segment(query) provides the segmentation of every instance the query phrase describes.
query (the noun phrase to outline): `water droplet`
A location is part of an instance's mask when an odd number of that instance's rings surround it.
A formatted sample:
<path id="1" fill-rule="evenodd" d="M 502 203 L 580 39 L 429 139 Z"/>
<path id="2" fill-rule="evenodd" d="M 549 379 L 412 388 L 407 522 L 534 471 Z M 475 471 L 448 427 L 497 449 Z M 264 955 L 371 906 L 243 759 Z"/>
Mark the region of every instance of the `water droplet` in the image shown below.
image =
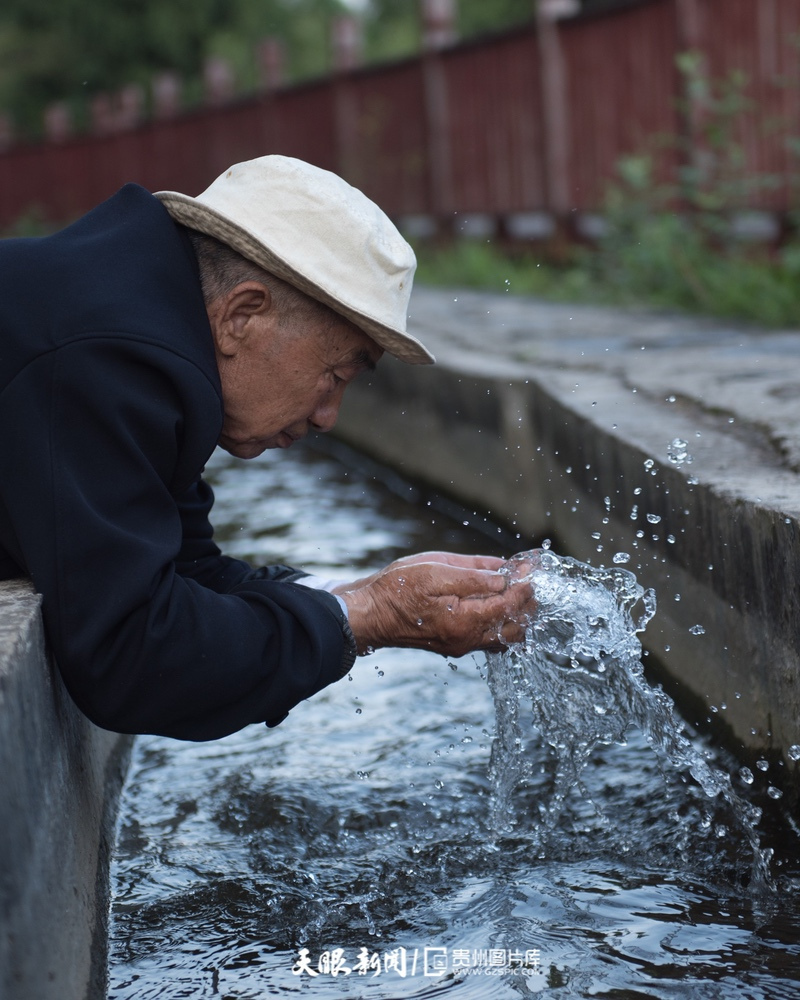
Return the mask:
<path id="1" fill-rule="evenodd" d="M 764 759 L 759 759 L 756 763 L 757 768 L 763 772 L 765 772 L 768 770 L 769 766 L 768 762 Z"/>
<path id="2" fill-rule="evenodd" d="M 651 513 L 647 513 L 647 521 L 651 524 L 658 524 L 661 520 L 661 516 Z"/>
<path id="3" fill-rule="evenodd" d="M 362 710 L 360 707 L 355 709 L 355 714 L 359 715 L 362 714 Z"/>
<path id="4" fill-rule="evenodd" d="M 679 602 L 681 601 L 681 595 L 678 593 L 677 592 L 674 596 L 674 601 Z"/>
<path id="5" fill-rule="evenodd" d="M 702 625 L 698 624 L 690 627 L 689 632 L 693 635 L 704 635 L 706 630 Z"/>
<path id="6" fill-rule="evenodd" d="M 791 760 L 795 761 L 800 760 L 800 745 L 794 744 L 789 747 L 788 751 L 788 755 Z"/>
<path id="7" fill-rule="evenodd" d="M 418 626 L 422 626 L 423 624 L 423 619 L 419 618 L 418 618 L 416 622 Z"/>
<path id="8" fill-rule="evenodd" d="M 650 471 L 654 468 L 655 464 L 655 460 L 648 458 L 643 463 L 645 470 Z"/>
<path id="9" fill-rule="evenodd" d="M 779 789 L 773 786 L 769 786 L 767 790 L 769 797 L 775 800 L 782 798 L 783 792 Z"/>
<path id="10" fill-rule="evenodd" d="M 748 785 L 752 785 L 754 781 L 754 776 L 751 770 L 748 767 L 744 766 L 740 768 L 738 774 L 740 779 L 744 784 Z"/>
<path id="11" fill-rule="evenodd" d="M 442 780 L 438 779 L 434 782 L 435 787 L 440 790 L 444 788 L 444 783 Z"/>
<path id="12" fill-rule="evenodd" d="M 623 552 L 618 552 L 613 555 L 612 559 L 613 563 L 618 564 L 624 564 L 630 561 L 631 557 L 629 553 Z"/>
<path id="13" fill-rule="evenodd" d="M 690 463 L 694 460 L 688 450 L 688 443 L 685 439 L 679 438 L 674 438 L 667 447 L 667 456 L 669 461 L 673 464 L 677 466 Z"/>
<path id="14" fill-rule="evenodd" d="M 675 536 L 672 534 L 668 534 L 666 537 L 667 542 L 670 544 L 675 544 L 676 540 Z"/>
<path id="15" fill-rule="evenodd" d="M 448 665 L 452 671 L 457 671 L 458 669 L 458 665 L 452 661 L 448 661 Z"/>

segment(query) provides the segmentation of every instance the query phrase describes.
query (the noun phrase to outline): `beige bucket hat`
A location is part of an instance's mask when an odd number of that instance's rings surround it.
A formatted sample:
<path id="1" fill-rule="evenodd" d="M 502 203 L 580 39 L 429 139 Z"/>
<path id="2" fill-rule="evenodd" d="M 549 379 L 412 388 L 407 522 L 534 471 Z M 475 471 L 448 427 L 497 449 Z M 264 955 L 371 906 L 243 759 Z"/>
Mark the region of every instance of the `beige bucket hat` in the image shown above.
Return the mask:
<path id="1" fill-rule="evenodd" d="M 396 358 L 412 364 L 433 363 L 434 357 L 416 338 L 406 332 L 407 311 L 416 263 L 415 254 L 387 216 L 366 196 L 333 173 L 291 157 L 270 155 L 233 165 L 196 198 L 170 191 L 155 192 L 174 220 L 216 238 L 250 260 L 347 318 Z"/>

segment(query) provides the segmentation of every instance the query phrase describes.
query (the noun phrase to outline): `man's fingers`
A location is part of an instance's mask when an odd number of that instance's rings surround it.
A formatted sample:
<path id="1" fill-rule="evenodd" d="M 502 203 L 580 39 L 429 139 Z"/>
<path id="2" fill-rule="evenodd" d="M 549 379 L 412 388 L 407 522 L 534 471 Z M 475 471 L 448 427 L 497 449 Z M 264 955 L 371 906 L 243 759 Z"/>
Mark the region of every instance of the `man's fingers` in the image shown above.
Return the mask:
<path id="1" fill-rule="evenodd" d="M 466 555 L 456 554 L 452 556 L 451 565 L 480 570 L 498 571 L 506 565 L 506 561 L 504 559 L 497 557 L 477 555 Z"/>
<path id="2" fill-rule="evenodd" d="M 513 620 L 506 620 L 500 627 L 498 634 L 504 644 L 509 645 L 524 642 L 526 629 L 524 624 Z"/>
<path id="3" fill-rule="evenodd" d="M 493 570 L 483 569 L 474 569 L 453 567 L 451 573 L 442 581 L 446 588 L 455 596 L 462 599 L 484 598 L 501 593 L 506 589 L 508 582 L 505 576 Z"/>
<path id="4" fill-rule="evenodd" d="M 522 640 L 528 614 L 535 607 L 530 584 L 525 582 L 514 583 L 495 566 L 504 563 L 491 557 L 458 557 L 465 565 L 436 561 L 394 563 L 365 586 L 345 593 L 352 628 L 360 650 L 385 646 L 408 646 L 432 649 L 445 655 L 462 655 L 471 650 L 499 648 Z M 476 568 L 476 562 L 487 563 L 492 568 Z"/>
<path id="5" fill-rule="evenodd" d="M 412 565 L 418 565 L 429 563 L 469 569 L 498 571 L 506 565 L 506 560 L 498 557 L 478 555 L 469 555 L 438 551 L 430 551 L 398 559 L 392 567 Z"/>

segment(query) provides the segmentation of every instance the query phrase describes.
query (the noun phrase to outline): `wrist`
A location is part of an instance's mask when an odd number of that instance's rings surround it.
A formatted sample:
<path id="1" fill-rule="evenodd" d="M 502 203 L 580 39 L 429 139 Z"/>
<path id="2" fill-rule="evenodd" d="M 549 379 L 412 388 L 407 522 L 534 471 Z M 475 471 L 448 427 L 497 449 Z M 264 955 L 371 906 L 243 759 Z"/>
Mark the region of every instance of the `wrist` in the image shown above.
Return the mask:
<path id="1" fill-rule="evenodd" d="M 344 640 L 343 652 L 341 666 L 340 679 L 347 675 L 354 665 L 358 653 L 358 649 L 356 640 L 346 616 L 342 620 L 342 629 Z"/>
<path id="2" fill-rule="evenodd" d="M 369 592 L 366 588 L 358 588 L 340 594 L 347 607 L 347 616 L 350 628 L 353 635 L 358 655 L 364 655 L 383 645 L 374 633 L 374 623 L 375 617 L 373 613 L 372 602 Z"/>

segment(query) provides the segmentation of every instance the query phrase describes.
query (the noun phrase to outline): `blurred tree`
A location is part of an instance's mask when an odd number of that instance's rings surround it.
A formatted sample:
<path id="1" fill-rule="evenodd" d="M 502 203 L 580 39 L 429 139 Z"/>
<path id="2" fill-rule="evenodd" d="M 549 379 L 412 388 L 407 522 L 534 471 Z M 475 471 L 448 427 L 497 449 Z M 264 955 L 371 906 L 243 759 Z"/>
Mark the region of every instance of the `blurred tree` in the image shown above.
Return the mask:
<path id="1" fill-rule="evenodd" d="M 461 36 L 466 38 L 531 22 L 533 18 L 534 4 L 529 0 L 476 0 L 459 0 L 458 9 L 458 29 Z"/>
<path id="2" fill-rule="evenodd" d="M 379 62 L 410 55 L 419 51 L 421 37 L 420 0 L 371 0 L 364 6 L 364 37 L 365 57 L 368 62 Z"/>
<path id="3" fill-rule="evenodd" d="M 22 136 L 39 136 L 44 108 L 51 102 L 66 101 L 78 126 L 86 122 L 91 95 L 114 91 L 129 83 L 140 83 L 146 90 L 155 72 L 176 70 L 184 80 L 184 99 L 189 105 L 201 99 L 203 63 L 208 56 L 223 56 L 233 67 L 238 88 L 245 91 L 257 85 L 254 44 L 269 34 L 284 40 L 288 79 L 296 80 L 325 73 L 330 67 L 330 19 L 336 15 L 353 10 L 362 14 L 365 25 L 365 57 L 372 62 L 407 56 L 420 49 L 420 0 L 113 0 L 5 0 L 0 10 L 0 111 L 10 112 Z M 457 33 L 463 39 L 532 21 L 535 0 L 457 0 Z M 632 0 L 582 0 L 586 10 Z"/>
<path id="4" fill-rule="evenodd" d="M 50 101 L 67 100 L 78 120 L 86 117 L 87 99 L 94 93 L 113 91 L 132 81 L 146 86 L 155 71 L 177 70 L 185 80 L 185 96 L 191 103 L 202 94 L 202 68 L 207 56 L 223 56 L 232 64 L 240 89 L 255 86 L 256 70 L 253 47 L 257 39 L 273 34 L 285 40 L 289 77 L 300 78 L 325 72 L 329 64 L 329 18 L 345 9 L 340 0 L 119 0 L 103 3 L 96 0 L 6 0 L 0 10 L 0 108 L 11 113 L 23 135 L 39 134 L 43 109 Z"/>
<path id="5" fill-rule="evenodd" d="M 409 55 L 419 50 L 421 31 L 421 0 L 369 0 L 364 6 L 365 28 L 365 52 L 367 60 L 372 62 Z M 459 37 L 466 38 L 504 29 L 518 24 L 529 23 L 533 18 L 535 0 L 456 0 L 456 29 Z"/>

